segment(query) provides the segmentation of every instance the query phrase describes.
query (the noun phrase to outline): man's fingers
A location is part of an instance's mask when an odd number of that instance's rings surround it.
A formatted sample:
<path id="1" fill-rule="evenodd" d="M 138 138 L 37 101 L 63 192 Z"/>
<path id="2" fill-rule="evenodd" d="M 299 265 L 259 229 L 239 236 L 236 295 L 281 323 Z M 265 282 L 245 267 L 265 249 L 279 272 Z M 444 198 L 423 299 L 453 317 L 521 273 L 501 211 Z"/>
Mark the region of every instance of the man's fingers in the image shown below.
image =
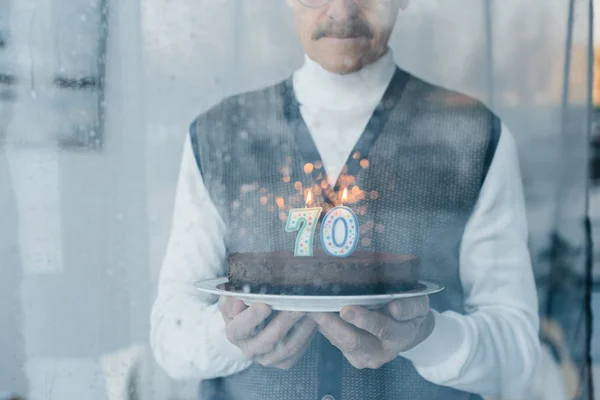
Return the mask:
<path id="1" fill-rule="evenodd" d="M 391 316 L 398 321 L 407 321 L 416 318 L 425 318 L 429 312 L 429 296 L 420 296 L 418 297 L 400 299 L 390 302 L 387 307 Z"/>
<path id="2" fill-rule="evenodd" d="M 386 346 L 392 346 L 393 348 L 404 349 L 412 344 L 420 333 L 420 326 L 427 317 L 416 317 L 410 320 L 404 321 L 399 321 L 385 314 L 375 311 L 371 311 L 361 307 L 346 307 L 341 312 L 342 318 L 357 327 L 369 333 L 382 342 L 387 342 Z"/>
<path id="3" fill-rule="evenodd" d="M 434 314 L 430 312 L 424 317 L 419 317 L 404 323 L 413 323 L 415 327 L 415 335 L 414 339 L 410 342 L 403 345 L 402 351 L 408 350 L 416 346 L 430 336 L 435 326 L 435 319 Z"/>
<path id="4" fill-rule="evenodd" d="M 318 324 L 319 330 L 333 345 L 339 348 L 345 340 L 343 340 L 354 335 L 354 328 L 336 315 L 332 313 L 314 313 L 309 316 Z"/>
<path id="5" fill-rule="evenodd" d="M 412 324 L 399 322 L 391 317 L 376 311 L 372 311 L 359 307 L 345 307 L 341 313 L 341 317 L 346 321 L 355 326 L 368 332 L 382 341 L 395 340 L 401 340 L 413 335 L 413 329 Z"/>
<path id="6" fill-rule="evenodd" d="M 246 348 L 252 353 L 258 355 L 266 354 L 274 351 L 279 343 L 283 341 L 286 336 L 298 321 L 305 317 L 305 313 L 299 312 L 281 312 L 261 331 L 254 337 L 246 341 Z"/>
<path id="7" fill-rule="evenodd" d="M 369 333 L 358 328 L 346 322 L 334 313 L 318 313 L 312 316 L 319 325 L 319 331 L 335 346 L 339 348 L 342 352 L 351 354 L 357 352 L 361 352 L 374 354 L 378 352 L 379 348 L 378 343 L 378 339 Z"/>
<path id="8" fill-rule="evenodd" d="M 259 325 L 270 315 L 272 311 L 270 307 L 264 304 L 255 304 L 243 311 L 229 322 L 226 327 L 227 338 L 232 342 L 241 341 L 251 337 L 253 330 Z"/>
<path id="9" fill-rule="evenodd" d="M 316 331 L 317 324 L 311 319 L 305 317 L 295 325 L 286 338 L 278 345 L 274 351 L 257 358 L 255 361 L 265 366 L 275 366 L 279 368 L 286 369 L 294 365 L 298 358 L 297 356 L 304 353 Z"/>
<path id="10" fill-rule="evenodd" d="M 284 339 L 283 346 L 287 353 L 296 353 L 305 348 L 316 331 L 317 326 L 316 322 L 309 318 L 304 318 L 297 324 L 296 324 L 288 336 Z"/>

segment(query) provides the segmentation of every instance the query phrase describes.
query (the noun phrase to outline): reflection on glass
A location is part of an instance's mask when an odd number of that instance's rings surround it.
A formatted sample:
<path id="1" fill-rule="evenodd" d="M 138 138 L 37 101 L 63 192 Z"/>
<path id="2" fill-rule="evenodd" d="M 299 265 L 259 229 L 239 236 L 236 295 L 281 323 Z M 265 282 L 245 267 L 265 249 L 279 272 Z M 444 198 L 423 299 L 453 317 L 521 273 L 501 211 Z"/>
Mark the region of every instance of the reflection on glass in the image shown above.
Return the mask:
<path id="1" fill-rule="evenodd" d="M 107 14 L 106 7 L 103 0 L 72 0 L 67 8 L 55 8 L 54 24 L 56 28 L 55 53 L 57 65 L 53 80 L 56 92 L 55 101 L 57 112 L 64 116 L 60 121 L 56 131 L 57 139 L 62 147 L 85 147 L 100 149 L 103 143 L 102 119 L 103 109 L 102 105 L 106 43 Z"/>
<path id="2" fill-rule="evenodd" d="M 205 0 L 0 0 L 0 400 L 14 392 L 31 400 L 129 400 L 198 399 L 198 378 L 188 383 L 169 378 L 153 358 L 148 338 L 148 317 L 170 232 L 182 144 L 192 118 L 215 106 L 227 96 L 266 87 L 287 78 L 302 65 L 304 53 L 295 33 L 291 5 L 354 5 L 353 1 L 329 0 Z M 567 52 L 568 0 L 547 0 L 543 3 L 517 0 L 412 1 L 406 13 L 401 13 L 390 42 L 398 64 L 417 77 L 480 99 L 510 127 L 517 143 L 522 170 L 529 236 L 528 241 L 538 293 L 545 370 L 537 376 L 536 385 L 563 398 L 587 400 L 589 315 L 587 305 L 589 279 L 586 195 L 588 162 L 587 126 L 588 0 L 574 0 L 573 48 Z M 600 239 L 600 48 L 596 51 L 593 101 L 596 108 L 591 150 L 592 190 L 590 219 L 596 243 Z M 256 213 L 272 215 L 284 225 L 289 207 L 303 207 L 302 198 L 266 192 L 254 181 L 241 186 L 239 194 L 256 200 Z M 329 166 L 321 161 L 302 165 L 293 173 L 284 167 L 275 171 L 279 184 L 299 193 L 311 187 L 302 179 Z M 364 204 L 390 202 L 391 190 L 361 186 L 348 191 L 358 202 L 351 205 L 360 219 L 372 212 Z M 390 231 L 388 223 L 369 221 L 361 225 L 361 246 L 377 247 Z M 252 114 L 234 137 L 241 143 L 253 139 L 260 116 Z M 438 100 L 458 114 L 469 110 L 464 96 L 450 95 Z M 168 352 L 169 361 L 185 358 L 205 342 Z M 378 163 L 356 157 L 362 174 L 376 174 Z M 325 180 L 311 188 L 317 198 L 333 191 Z M 247 201 L 232 200 L 231 213 L 248 214 Z M 248 228 L 239 236 L 260 246 L 264 240 Z M 239 159 L 207 151 L 205 156 L 240 165 Z M 238 169 L 246 174 L 263 167 L 261 162 Z M 187 318 L 172 320 L 174 327 L 188 328 Z M 570 58 L 570 73 L 565 77 L 565 54 Z M 384 210 L 378 216 L 390 221 L 395 217 Z M 600 358 L 600 343 L 596 342 L 592 353 Z M 207 366 L 212 374 L 219 368 L 218 361 Z M 109 8 L 112 40 L 107 41 Z M 433 272 L 444 260 L 426 266 Z M 166 343 L 184 342 L 179 335 Z M 237 116 L 229 115 L 220 122 L 228 123 Z M 599 262 L 593 274 L 600 281 Z M 187 223 L 191 214 L 183 212 L 182 220 Z M 364 6 L 378 1 L 355 1 Z M 494 257 L 511 255 L 490 251 Z M 543 396 L 527 400 L 551 400 Z M 207 359 L 201 355 L 194 366 Z M 277 380 L 273 392 L 282 388 Z M 209 241 L 201 238 L 193 246 Z M 215 359 L 225 355 L 217 350 Z"/>

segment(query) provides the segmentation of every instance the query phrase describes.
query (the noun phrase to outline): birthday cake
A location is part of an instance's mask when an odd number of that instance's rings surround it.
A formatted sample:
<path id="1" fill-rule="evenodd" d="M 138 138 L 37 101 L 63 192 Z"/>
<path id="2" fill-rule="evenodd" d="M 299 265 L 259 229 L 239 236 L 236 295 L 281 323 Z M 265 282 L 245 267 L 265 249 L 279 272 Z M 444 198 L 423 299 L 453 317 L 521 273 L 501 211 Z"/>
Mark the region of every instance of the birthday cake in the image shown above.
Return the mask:
<path id="1" fill-rule="evenodd" d="M 419 284 L 420 266 L 419 257 L 410 255 L 356 251 L 348 257 L 332 257 L 321 251 L 316 251 L 312 257 L 295 257 L 292 251 L 277 251 L 264 253 L 232 253 L 228 255 L 228 273 L 229 283 L 237 290 L 254 293 L 314 295 L 352 295 L 381 294 L 418 289 Z"/>

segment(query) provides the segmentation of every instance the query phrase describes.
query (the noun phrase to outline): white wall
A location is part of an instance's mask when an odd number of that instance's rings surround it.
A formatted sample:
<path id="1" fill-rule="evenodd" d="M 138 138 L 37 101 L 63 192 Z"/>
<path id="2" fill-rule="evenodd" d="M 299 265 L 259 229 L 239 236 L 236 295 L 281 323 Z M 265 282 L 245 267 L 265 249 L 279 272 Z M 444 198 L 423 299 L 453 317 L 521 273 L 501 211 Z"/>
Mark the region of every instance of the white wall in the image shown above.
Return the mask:
<path id="1" fill-rule="evenodd" d="M 586 140 L 580 125 L 576 125 L 565 143 L 561 143 L 561 101 L 568 4 L 567 0 L 528 1 L 508 0 L 494 2 L 494 54 L 493 61 L 495 93 L 493 99 L 488 98 L 486 47 L 483 0 L 412 0 L 409 11 L 400 15 L 392 43 L 397 62 L 414 74 L 435 83 L 471 94 L 494 105 L 494 109 L 510 127 L 520 145 L 528 202 L 532 251 L 536 258 L 536 276 L 547 279 L 551 268 L 550 262 L 542 256 L 552 245 L 552 233 L 564 234 L 575 248 L 583 243 L 581 222 L 585 211 Z M 193 118 L 226 95 L 271 84 L 285 77 L 302 63 L 302 53 L 294 33 L 291 15 L 285 3 L 268 0 L 189 1 L 145 0 L 142 9 L 142 22 L 148 131 L 148 183 L 150 223 L 150 266 L 155 280 L 167 239 L 182 141 Z M 574 78 L 570 86 L 572 105 L 569 121 L 578 124 L 584 117 L 581 100 L 586 98 L 585 64 L 579 58 L 573 64 Z M 587 26 L 585 2 L 579 1 L 574 35 L 578 52 L 585 43 Z M 578 311 L 583 311 L 580 301 L 575 307 L 576 311 L 563 313 L 565 326 L 575 326 Z M 572 262 L 581 274 L 584 265 L 582 257 Z M 541 302 L 548 301 L 547 292 L 541 289 Z"/>

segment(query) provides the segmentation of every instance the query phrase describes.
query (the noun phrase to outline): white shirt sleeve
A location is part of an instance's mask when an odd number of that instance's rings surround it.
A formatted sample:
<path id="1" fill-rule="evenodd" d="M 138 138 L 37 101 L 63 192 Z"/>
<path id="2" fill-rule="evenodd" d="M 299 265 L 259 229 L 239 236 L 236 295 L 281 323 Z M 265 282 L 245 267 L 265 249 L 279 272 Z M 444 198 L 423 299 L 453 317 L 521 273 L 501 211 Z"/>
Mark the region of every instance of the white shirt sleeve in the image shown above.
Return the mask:
<path id="1" fill-rule="evenodd" d="M 401 355 L 411 361 L 422 377 L 436 384 L 447 386 L 493 398 L 514 399 L 527 399 L 534 371 L 540 357 L 538 304 L 536 289 L 528 247 L 528 233 L 521 176 L 515 140 L 506 127 L 502 125 L 502 131 L 496 151 L 477 203 L 464 232 L 460 255 L 460 277 L 464 291 L 466 316 L 454 312 L 434 313 L 436 322 L 433 334 L 419 345 Z"/>
<path id="2" fill-rule="evenodd" d="M 186 139 L 178 181 L 171 232 L 158 283 L 158 293 L 151 314 L 150 344 L 155 358 L 159 365 L 174 379 L 206 379 L 234 374 L 250 366 L 251 362 L 244 359 L 241 351 L 226 339 L 225 324 L 217 307 L 217 297 L 202 296 L 192 285 L 196 281 L 220 277 L 226 274 L 225 258 L 224 223 L 210 198 L 199 171 L 188 134 Z"/>

